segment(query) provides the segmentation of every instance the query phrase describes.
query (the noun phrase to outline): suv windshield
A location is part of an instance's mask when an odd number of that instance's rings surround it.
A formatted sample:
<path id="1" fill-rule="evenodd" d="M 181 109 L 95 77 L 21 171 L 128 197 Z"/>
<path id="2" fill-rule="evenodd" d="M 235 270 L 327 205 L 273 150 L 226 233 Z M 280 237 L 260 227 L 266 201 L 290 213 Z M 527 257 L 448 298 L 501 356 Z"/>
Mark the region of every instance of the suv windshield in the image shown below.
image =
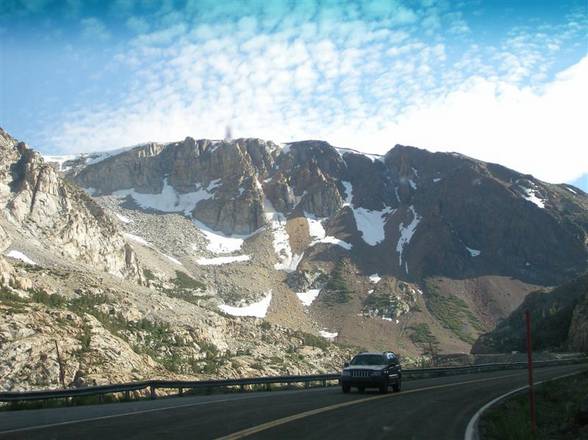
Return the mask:
<path id="1" fill-rule="evenodd" d="M 353 358 L 350 365 L 383 365 L 387 363 L 382 355 L 370 354 L 372 355 L 359 355 Z"/>

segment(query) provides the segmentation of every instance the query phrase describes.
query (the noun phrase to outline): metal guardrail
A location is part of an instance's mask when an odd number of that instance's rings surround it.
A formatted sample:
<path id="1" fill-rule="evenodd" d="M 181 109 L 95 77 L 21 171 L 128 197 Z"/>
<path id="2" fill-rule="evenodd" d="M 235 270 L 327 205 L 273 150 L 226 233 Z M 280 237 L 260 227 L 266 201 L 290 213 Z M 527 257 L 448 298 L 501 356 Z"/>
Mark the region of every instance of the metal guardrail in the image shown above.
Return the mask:
<path id="1" fill-rule="evenodd" d="M 186 389 L 192 390 L 221 388 L 239 386 L 241 390 L 250 385 L 266 385 L 266 389 L 271 390 L 271 384 L 287 384 L 302 383 L 307 386 L 314 382 L 318 382 L 323 386 L 327 386 L 327 382 L 340 380 L 340 372 L 327 374 L 288 376 L 277 376 L 249 378 L 193 381 L 154 380 L 112 385 L 92 386 L 80 388 L 18 392 L 0 392 L 0 402 L 16 402 L 78 397 L 85 396 L 97 396 L 101 397 L 107 394 L 123 393 L 128 400 L 131 391 L 138 391 L 149 389 L 149 396 L 153 399 L 157 398 L 157 389 L 177 389 L 181 396 Z M 436 377 L 463 374 L 526 368 L 526 362 L 519 362 L 515 363 L 501 363 L 485 364 L 457 367 L 412 369 L 402 369 L 403 380 L 411 380 L 430 377 Z M 572 359 L 543 361 L 534 362 L 535 368 L 583 363 L 588 363 L 588 357 Z"/>

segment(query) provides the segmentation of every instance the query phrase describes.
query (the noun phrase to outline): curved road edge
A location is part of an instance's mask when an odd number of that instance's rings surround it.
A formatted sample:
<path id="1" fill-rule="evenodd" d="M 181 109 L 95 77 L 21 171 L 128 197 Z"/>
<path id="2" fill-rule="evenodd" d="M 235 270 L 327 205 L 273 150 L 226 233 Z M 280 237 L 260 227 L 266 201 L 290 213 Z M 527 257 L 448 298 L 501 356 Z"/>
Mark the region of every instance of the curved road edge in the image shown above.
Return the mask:
<path id="1" fill-rule="evenodd" d="M 480 408 L 469 421 L 465 433 L 464 440 L 480 440 L 479 427 L 479 422 L 481 417 L 487 410 L 514 395 L 522 392 L 528 389 L 529 385 L 520 387 L 503 394 L 490 401 Z M 544 383 L 553 381 L 584 373 L 581 371 L 563 375 L 553 378 L 537 382 L 533 385 L 540 385 Z"/>

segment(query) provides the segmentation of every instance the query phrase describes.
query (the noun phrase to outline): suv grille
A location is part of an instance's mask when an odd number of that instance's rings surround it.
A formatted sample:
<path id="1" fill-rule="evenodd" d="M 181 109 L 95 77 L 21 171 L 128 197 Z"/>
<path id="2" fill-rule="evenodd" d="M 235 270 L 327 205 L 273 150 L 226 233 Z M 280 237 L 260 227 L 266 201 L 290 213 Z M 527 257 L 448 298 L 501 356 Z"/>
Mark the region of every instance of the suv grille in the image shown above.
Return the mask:
<path id="1" fill-rule="evenodd" d="M 370 370 L 351 370 L 351 376 L 354 377 L 369 377 L 370 375 Z"/>

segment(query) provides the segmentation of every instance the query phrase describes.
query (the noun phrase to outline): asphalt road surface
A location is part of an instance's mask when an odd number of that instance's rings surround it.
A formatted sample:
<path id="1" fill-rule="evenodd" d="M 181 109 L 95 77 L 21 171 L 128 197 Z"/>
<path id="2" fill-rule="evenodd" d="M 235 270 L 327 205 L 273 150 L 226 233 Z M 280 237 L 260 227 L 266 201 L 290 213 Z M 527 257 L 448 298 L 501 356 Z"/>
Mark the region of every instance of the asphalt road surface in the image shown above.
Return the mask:
<path id="1" fill-rule="evenodd" d="M 488 373 L 460 375 L 403 382 L 403 392 L 381 395 L 375 392 L 343 394 L 339 387 L 293 391 L 268 392 L 186 397 L 90 406 L 7 412 L 0 412 L 0 439 L 185 439 L 249 438 L 254 439 L 417 439 L 422 440 L 463 439 L 467 423 L 479 408 L 495 397 L 526 384 L 527 370 L 512 370 Z M 586 364 L 535 369 L 535 377 L 538 381 L 587 370 Z"/>

